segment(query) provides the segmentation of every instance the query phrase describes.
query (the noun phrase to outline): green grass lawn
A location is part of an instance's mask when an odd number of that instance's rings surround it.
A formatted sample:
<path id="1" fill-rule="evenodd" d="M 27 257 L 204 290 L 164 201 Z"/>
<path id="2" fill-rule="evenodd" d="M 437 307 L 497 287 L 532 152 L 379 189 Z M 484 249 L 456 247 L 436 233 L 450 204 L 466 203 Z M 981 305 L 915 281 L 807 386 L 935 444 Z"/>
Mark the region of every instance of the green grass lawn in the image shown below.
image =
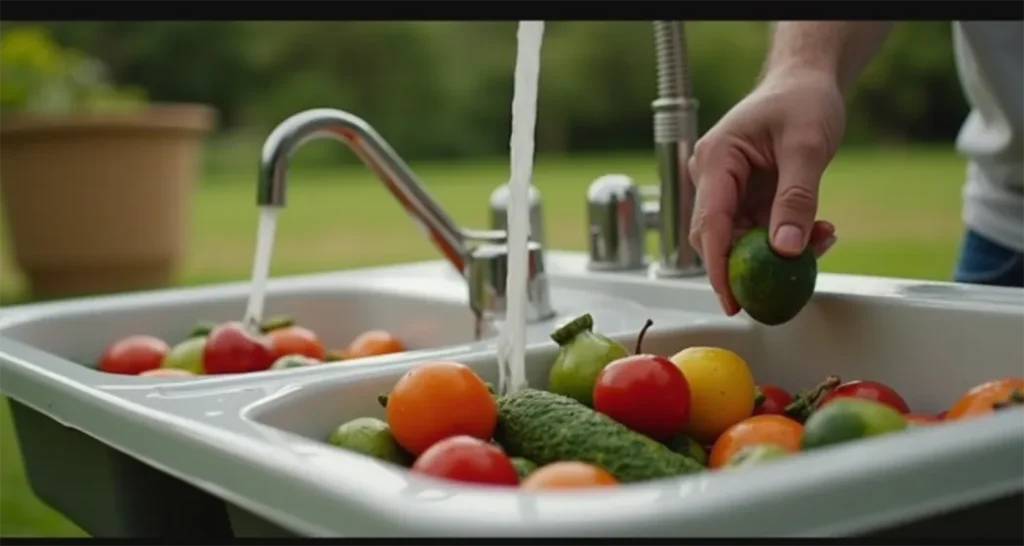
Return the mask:
<path id="1" fill-rule="evenodd" d="M 824 271 L 947 280 L 951 273 L 961 229 L 959 210 L 963 161 L 945 147 L 843 151 L 826 174 L 819 217 L 837 224 L 838 243 L 820 265 Z M 272 273 L 277 276 L 433 258 L 439 256 L 389 194 L 360 165 L 327 171 L 293 173 L 287 209 L 280 216 Z M 183 285 L 246 279 L 250 271 L 257 215 L 254 203 L 255 171 L 230 175 L 208 174 L 194 202 L 189 252 L 180 277 Z M 585 249 L 585 188 L 595 177 L 612 172 L 627 173 L 643 184 L 656 182 L 653 158 L 647 155 L 605 155 L 597 157 L 541 158 L 535 170 L 535 182 L 543 194 L 548 246 L 561 249 Z M 4 536 L 79 536 L 81 531 L 33 497 L 25 479 L 6 403 L 0 408 L 0 533 Z M 487 196 L 508 177 L 507 159 L 456 164 L 417 164 L 413 166 L 434 195 L 460 224 L 484 228 L 487 218 Z M 0 305 L 25 301 L 24 286 L 6 244 L 0 263 Z"/>

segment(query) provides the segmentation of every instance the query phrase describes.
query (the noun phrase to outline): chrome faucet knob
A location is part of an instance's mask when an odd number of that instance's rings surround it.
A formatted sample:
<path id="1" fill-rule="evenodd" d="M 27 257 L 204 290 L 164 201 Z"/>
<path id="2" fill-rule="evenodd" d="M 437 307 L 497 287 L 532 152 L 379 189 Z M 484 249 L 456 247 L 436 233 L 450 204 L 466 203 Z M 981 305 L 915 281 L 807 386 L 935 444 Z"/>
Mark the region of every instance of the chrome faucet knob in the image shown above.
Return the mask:
<path id="1" fill-rule="evenodd" d="M 644 200 L 640 190 L 629 176 L 618 174 L 609 174 L 596 179 L 588 188 L 587 199 L 589 259 L 588 268 L 597 271 L 614 271 L 645 269 L 645 241 L 649 214 L 644 209 Z"/>
<path id="2" fill-rule="evenodd" d="M 474 248 L 469 255 L 466 276 L 469 283 L 469 293 L 470 307 L 477 315 L 492 318 L 504 318 L 507 311 L 507 298 L 506 283 L 508 272 L 508 250 L 505 244 L 484 243 Z M 548 282 L 544 267 L 542 245 L 531 240 L 528 244 L 527 309 L 527 322 L 536 322 L 551 318 L 555 314 L 551 306 Z"/>
<path id="3" fill-rule="evenodd" d="M 492 230 L 507 231 L 507 215 L 509 200 L 509 189 L 507 184 L 503 184 L 492 192 L 489 199 L 491 226 Z M 530 239 L 543 245 L 545 244 L 542 201 L 540 191 L 532 184 L 529 189 L 529 219 L 531 228 Z"/>

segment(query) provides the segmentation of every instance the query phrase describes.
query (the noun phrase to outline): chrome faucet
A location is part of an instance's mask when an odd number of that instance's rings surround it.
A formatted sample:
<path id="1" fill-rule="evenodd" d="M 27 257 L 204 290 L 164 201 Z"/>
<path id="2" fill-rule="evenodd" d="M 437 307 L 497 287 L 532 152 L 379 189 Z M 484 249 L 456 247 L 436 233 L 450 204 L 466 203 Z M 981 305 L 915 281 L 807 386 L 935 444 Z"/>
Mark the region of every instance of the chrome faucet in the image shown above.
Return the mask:
<path id="1" fill-rule="evenodd" d="M 333 109 L 314 109 L 298 113 L 279 124 L 266 139 L 262 151 L 258 179 L 257 202 L 260 207 L 284 207 L 286 202 L 288 163 L 290 156 L 305 143 L 321 138 L 331 138 L 347 144 L 374 173 L 391 193 L 422 228 L 448 261 L 467 279 L 470 305 L 477 317 L 501 318 L 505 311 L 505 278 L 500 273 L 507 271 L 506 231 L 502 229 L 482 230 L 462 229 L 429 194 L 408 166 L 385 140 L 365 121 L 350 113 Z M 548 287 L 540 244 L 532 241 L 529 254 L 528 275 L 528 321 L 546 320 L 555 314 L 550 306 Z M 531 214 L 539 214 L 539 208 L 531 207 Z M 538 221 L 531 217 L 531 225 Z"/>
<path id="2" fill-rule="evenodd" d="M 588 243 L 590 247 L 590 269 L 604 271 L 621 271 L 642 269 L 647 266 L 644 258 L 646 233 L 650 230 L 658 230 L 660 240 L 659 259 L 654 271 L 659 278 L 703 275 L 703 268 L 697 255 L 688 242 L 695 192 L 687 167 L 697 136 L 697 102 L 693 97 L 689 74 L 684 24 L 680 21 L 654 21 L 655 50 L 657 58 L 657 98 L 652 104 L 654 115 L 654 142 L 660 183 L 656 192 L 646 191 L 625 175 L 606 175 L 595 180 L 588 191 Z M 658 197 L 656 202 L 649 198 L 651 193 Z"/>

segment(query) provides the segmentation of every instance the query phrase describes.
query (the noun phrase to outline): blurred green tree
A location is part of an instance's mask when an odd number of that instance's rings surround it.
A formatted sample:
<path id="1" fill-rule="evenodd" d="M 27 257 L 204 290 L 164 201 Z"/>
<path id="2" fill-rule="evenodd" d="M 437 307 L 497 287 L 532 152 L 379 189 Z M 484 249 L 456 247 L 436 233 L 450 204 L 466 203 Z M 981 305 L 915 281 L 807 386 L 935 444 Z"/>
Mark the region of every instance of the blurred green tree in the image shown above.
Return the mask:
<path id="1" fill-rule="evenodd" d="M 445 158 L 504 153 L 507 148 L 515 41 L 515 22 L 65 22 L 48 24 L 59 41 L 105 60 L 118 82 L 145 88 L 153 101 L 206 101 L 221 110 L 224 131 L 264 133 L 288 115 L 313 106 L 348 109 L 369 120 L 404 156 Z M 655 95 L 653 33 L 649 22 L 550 22 L 546 31 L 538 125 L 539 149 L 549 152 L 649 148 L 651 139 L 650 103 Z M 860 142 L 883 140 L 952 140 L 966 112 L 954 68 L 949 22 L 915 22 L 900 24 L 884 50 L 864 74 L 850 102 L 848 140 Z M 695 93 L 700 102 L 700 127 L 704 131 L 753 86 L 769 41 L 766 22 L 694 22 L 687 27 Z M 313 146 L 302 154 L 304 161 L 335 161 L 337 149 Z"/>

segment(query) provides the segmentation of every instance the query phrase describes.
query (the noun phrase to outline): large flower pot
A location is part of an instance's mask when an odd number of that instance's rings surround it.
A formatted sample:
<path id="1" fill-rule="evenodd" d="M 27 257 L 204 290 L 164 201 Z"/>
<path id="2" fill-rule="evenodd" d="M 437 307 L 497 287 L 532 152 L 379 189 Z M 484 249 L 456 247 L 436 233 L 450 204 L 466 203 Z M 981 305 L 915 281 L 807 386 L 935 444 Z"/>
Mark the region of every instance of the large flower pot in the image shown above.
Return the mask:
<path id="1" fill-rule="evenodd" d="M 198 172 L 202 140 L 215 124 L 215 112 L 205 105 L 155 105 L 137 112 L 96 115 L 87 114 L 63 116 L 4 115 L 0 123 L 0 186 L 14 255 L 26 277 L 33 297 L 45 299 L 98 293 L 156 288 L 170 284 L 185 250 L 191 200 Z"/>

